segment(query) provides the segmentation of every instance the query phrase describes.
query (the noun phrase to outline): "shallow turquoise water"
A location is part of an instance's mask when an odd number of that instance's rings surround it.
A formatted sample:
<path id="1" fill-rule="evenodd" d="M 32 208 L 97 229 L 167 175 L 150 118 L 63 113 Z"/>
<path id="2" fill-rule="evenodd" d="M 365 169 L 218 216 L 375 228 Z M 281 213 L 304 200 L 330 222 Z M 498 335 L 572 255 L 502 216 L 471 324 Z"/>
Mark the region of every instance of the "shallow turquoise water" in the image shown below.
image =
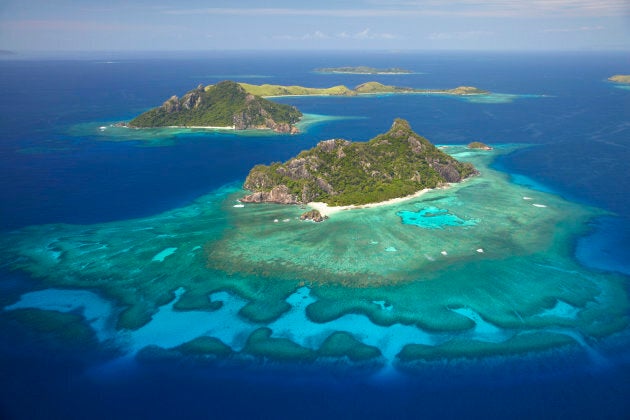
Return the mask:
<path id="1" fill-rule="evenodd" d="M 474 226 L 477 222 L 474 220 L 464 220 L 458 217 L 457 215 L 449 213 L 448 209 L 442 209 L 435 207 L 425 207 L 416 212 L 410 211 L 401 211 L 395 214 L 400 216 L 403 224 L 412 225 L 427 229 L 439 229 L 445 226 Z"/>

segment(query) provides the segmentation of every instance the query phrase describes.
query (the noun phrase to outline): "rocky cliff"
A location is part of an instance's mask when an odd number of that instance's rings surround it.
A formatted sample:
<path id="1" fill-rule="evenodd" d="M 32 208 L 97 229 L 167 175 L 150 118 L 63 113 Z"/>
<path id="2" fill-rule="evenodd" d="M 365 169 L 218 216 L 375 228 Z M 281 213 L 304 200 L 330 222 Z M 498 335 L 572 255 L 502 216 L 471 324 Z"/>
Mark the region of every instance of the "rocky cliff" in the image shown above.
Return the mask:
<path id="1" fill-rule="evenodd" d="M 295 107 L 276 103 L 246 92 L 239 84 L 227 80 L 216 85 L 205 87 L 201 85 L 185 94 L 180 98 L 173 96 L 166 101 L 159 107 L 150 110 L 133 119 L 128 125 L 135 128 L 176 126 L 181 127 L 232 127 L 237 130 L 252 129 L 268 129 L 284 133 L 295 133 L 299 130 L 293 125 L 303 116 Z"/>
<path id="2" fill-rule="evenodd" d="M 335 139 L 324 141 L 284 163 L 274 163 L 268 166 L 258 165 L 251 170 L 243 186 L 253 193 L 243 198 L 243 202 L 269 202 L 285 204 L 303 204 L 313 201 L 322 201 L 332 205 L 366 204 L 409 195 L 426 188 L 434 188 L 448 183 L 457 182 L 478 172 L 470 163 L 462 163 L 438 149 L 426 139 L 413 132 L 406 121 L 397 118 L 388 132 L 380 135 L 367 142 L 353 142 Z"/>

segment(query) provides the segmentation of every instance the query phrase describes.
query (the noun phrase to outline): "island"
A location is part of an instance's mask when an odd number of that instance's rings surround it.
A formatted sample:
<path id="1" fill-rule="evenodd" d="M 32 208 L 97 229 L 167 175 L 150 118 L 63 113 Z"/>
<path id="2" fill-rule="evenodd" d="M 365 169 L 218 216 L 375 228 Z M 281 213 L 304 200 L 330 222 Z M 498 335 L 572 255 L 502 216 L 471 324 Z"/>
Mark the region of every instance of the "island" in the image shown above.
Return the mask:
<path id="1" fill-rule="evenodd" d="M 624 84 L 630 84 L 630 75 L 615 75 L 608 78 L 608 80 L 612 82 Z"/>
<path id="2" fill-rule="evenodd" d="M 400 68 L 389 68 L 381 69 L 372 67 L 364 66 L 358 66 L 354 67 L 341 67 L 319 68 L 314 70 L 315 72 L 320 73 L 347 74 L 370 74 L 374 75 L 376 74 L 380 75 L 389 74 L 413 74 L 413 72 L 409 70 Z"/>
<path id="3" fill-rule="evenodd" d="M 486 95 L 492 93 L 472 86 L 461 86 L 450 89 L 421 89 L 389 85 L 385 85 L 378 82 L 372 81 L 358 85 L 353 90 L 344 85 L 339 85 L 326 88 L 315 88 L 299 86 L 289 86 L 265 84 L 261 85 L 256 85 L 244 83 L 238 83 L 248 93 L 262 97 L 293 96 L 350 96 L 384 94 L 434 94 L 464 96 L 471 95 Z"/>
<path id="4" fill-rule="evenodd" d="M 205 86 L 201 85 L 179 98 L 174 96 L 164 102 L 160 107 L 154 108 L 138 116 L 125 125 L 131 128 L 149 128 L 160 127 L 232 129 L 236 130 L 255 129 L 271 130 L 281 133 L 295 133 L 299 131 L 295 125 L 302 117 L 302 113 L 295 107 L 270 101 L 247 91 L 239 84 L 231 81 L 224 81 L 214 85 Z"/>
<path id="5" fill-rule="evenodd" d="M 250 171 L 243 186 L 252 193 L 241 198 L 241 202 L 250 203 L 308 204 L 316 201 L 331 206 L 367 205 L 409 196 L 425 190 L 444 186 L 461 181 L 479 173 L 472 164 L 460 162 L 440 150 L 425 138 L 413 132 L 408 122 L 397 118 L 389 131 L 366 142 L 354 142 L 337 139 L 321 141 L 313 148 L 302 152 L 285 163 L 276 162 L 269 165 L 257 165 Z M 304 218 L 317 218 L 317 213 Z"/>
<path id="6" fill-rule="evenodd" d="M 485 150 L 488 151 L 492 150 L 494 149 L 490 146 L 482 142 L 476 141 L 469 143 L 466 148 L 473 149 Z"/>
<path id="7" fill-rule="evenodd" d="M 355 87 L 354 91 L 360 94 L 370 94 L 393 93 L 409 93 L 432 94 L 443 94 L 464 96 L 467 95 L 481 95 L 488 94 L 491 92 L 471 86 L 461 86 L 451 89 L 420 89 L 385 85 L 378 82 L 366 82 Z"/>

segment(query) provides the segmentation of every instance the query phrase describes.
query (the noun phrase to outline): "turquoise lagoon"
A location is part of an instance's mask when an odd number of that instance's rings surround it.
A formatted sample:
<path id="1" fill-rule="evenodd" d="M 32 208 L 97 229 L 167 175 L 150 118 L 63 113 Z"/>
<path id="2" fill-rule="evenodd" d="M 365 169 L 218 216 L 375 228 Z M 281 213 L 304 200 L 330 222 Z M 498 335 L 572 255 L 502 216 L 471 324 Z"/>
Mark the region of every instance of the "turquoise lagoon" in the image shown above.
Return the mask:
<path id="1" fill-rule="evenodd" d="M 185 206 L 150 217 L 89 225 L 53 224 L 27 227 L 2 235 L 0 247 L 9 268 L 24 271 L 41 280 L 42 289 L 23 294 L 17 301 L 5 306 L 4 311 L 81 314 L 65 322 L 88 325 L 99 341 L 115 349 L 122 359 L 170 354 L 252 363 L 252 358 L 295 363 L 362 363 L 376 375 L 393 374 L 429 364 L 563 351 L 582 355 L 596 367 L 605 359 L 594 345 L 627 328 L 629 303 L 622 276 L 587 270 L 573 259 L 575 240 L 588 232 L 588 221 L 607 212 L 567 201 L 561 197 L 512 182 L 510 176 L 490 167 L 495 158 L 523 147 L 507 144 L 490 151 L 471 151 L 460 145 L 444 149 L 458 159 L 473 162 L 482 175 L 396 204 L 338 212 L 323 224 L 298 220 L 304 210 L 296 206 L 238 204 L 243 192 L 237 184 L 227 185 Z"/>

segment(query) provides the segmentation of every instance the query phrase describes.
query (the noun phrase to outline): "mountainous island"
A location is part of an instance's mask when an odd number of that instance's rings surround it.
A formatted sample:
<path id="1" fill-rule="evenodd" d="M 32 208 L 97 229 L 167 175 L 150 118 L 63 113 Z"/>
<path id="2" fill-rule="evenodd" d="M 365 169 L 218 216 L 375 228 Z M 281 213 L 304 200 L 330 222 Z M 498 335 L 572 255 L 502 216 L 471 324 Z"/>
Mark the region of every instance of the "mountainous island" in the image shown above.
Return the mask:
<path id="1" fill-rule="evenodd" d="M 420 89 L 387 85 L 373 81 L 361 84 L 352 89 L 344 85 L 340 85 L 327 88 L 314 88 L 298 86 L 270 85 L 272 84 L 255 85 L 244 83 L 238 83 L 249 93 L 262 97 L 287 96 L 307 96 L 311 95 L 338 96 L 351 96 L 375 94 L 431 94 L 454 95 L 462 96 L 469 95 L 484 95 L 491 92 L 470 86 L 461 86 L 451 89 Z"/>
<path id="2" fill-rule="evenodd" d="M 242 130 L 251 129 L 271 130 L 281 133 L 295 133 L 300 132 L 295 125 L 304 115 L 295 107 L 270 101 L 264 98 L 286 96 L 350 96 L 384 94 L 423 94 L 462 95 L 483 95 L 491 92 L 469 86 L 462 86 L 451 89 L 420 89 L 387 85 L 376 82 L 366 82 L 351 89 L 343 85 L 326 88 L 316 88 L 265 84 L 261 85 L 224 81 L 215 85 L 199 86 L 180 97 L 172 96 L 160 106 L 147 111 L 128 122 L 119 124 L 132 128 L 151 128 L 162 127 L 185 128 L 209 128 Z"/>
<path id="3" fill-rule="evenodd" d="M 407 121 L 397 118 L 389 131 L 366 142 L 354 142 L 336 139 L 322 141 L 314 147 L 283 163 L 276 162 L 269 165 L 257 165 L 250 172 L 243 186 L 253 193 L 242 198 L 242 202 L 255 203 L 306 204 L 310 202 L 322 202 L 334 206 L 357 205 L 380 202 L 413 194 L 427 188 L 434 188 L 461 180 L 479 173 L 470 163 L 462 163 L 441 151 L 425 138 L 413 132 Z"/>
<path id="4" fill-rule="evenodd" d="M 610 77 L 609 76 L 608 80 L 616 83 L 629 84 L 630 84 L 630 75 L 615 75 Z"/>
<path id="5" fill-rule="evenodd" d="M 179 98 L 174 96 L 167 100 L 159 107 L 154 108 L 140 115 L 129 122 L 127 126 L 133 128 L 166 127 L 213 128 L 232 128 L 236 130 L 255 129 L 268 129 L 283 133 L 297 133 L 298 129 L 294 125 L 302 118 L 302 113 L 295 107 L 283 104 L 278 104 L 246 91 L 240 84 L 230 81 L 224 81 L 214 85 L 205 86 L 201 85 Z"/>
<path id="6" fill-rule="evenodd" d="M 364 66 L 357 66 L 355 67 L 341 67 L 319 68 L 314 70 L 315 72 L 320 73 L 348 74 L 380 74 L 378 75 L 387 74 L 412 74 L 412 71 L 400 68 L 389 68 L 381 69 L 372 67 Z"/>

